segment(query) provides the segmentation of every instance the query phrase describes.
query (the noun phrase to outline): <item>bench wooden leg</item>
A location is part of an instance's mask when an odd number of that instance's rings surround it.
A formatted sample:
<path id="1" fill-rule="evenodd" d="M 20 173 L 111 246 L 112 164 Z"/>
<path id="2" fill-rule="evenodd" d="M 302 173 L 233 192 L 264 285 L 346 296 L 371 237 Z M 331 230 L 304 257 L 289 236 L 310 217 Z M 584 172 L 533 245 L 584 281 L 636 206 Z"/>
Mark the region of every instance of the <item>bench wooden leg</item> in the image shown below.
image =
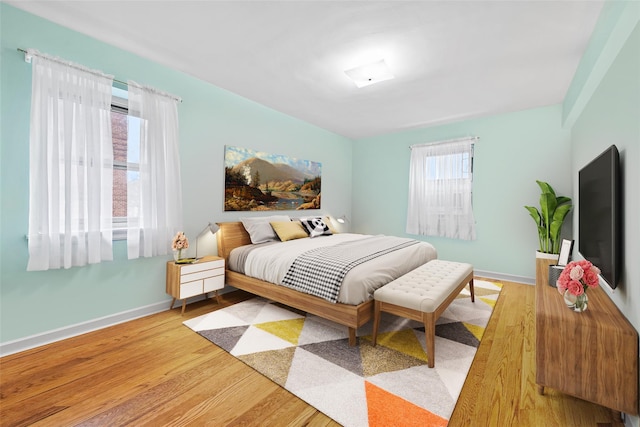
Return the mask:
<path id="1" fill-rule="evenodd" d="M 350 327 L 348 327 L 349 339 L 348 337 L 349 342 L 349 346 L 354 347 L 356 344 L 356 328 Z"/>
<path id="2" fill-rule="evenodd" d="M 382 304 L 378 301 L 374 301 L 374 314 L 373 327 L 372 344 L 375 348 L 377 342 L 377 338 L 380 316 L 380 304 Z"/>
<path id="3" fill-rule="evenodd" d="M 471 301 L 474 302 L 475 302 L 474 285 L 474 281 L 473 277 L 472 277 L 469 283 L 470 292 L 471 296 Z"/>
<path id="4" fill-rule="evenodd" d="M 426 351 L 428 360 L 428 364 L 429 368 L 433 368 L 435 364 L 435 326 L 436 318 L 435 313 L 423 313 L 423 321 L 425 329 Z"/>

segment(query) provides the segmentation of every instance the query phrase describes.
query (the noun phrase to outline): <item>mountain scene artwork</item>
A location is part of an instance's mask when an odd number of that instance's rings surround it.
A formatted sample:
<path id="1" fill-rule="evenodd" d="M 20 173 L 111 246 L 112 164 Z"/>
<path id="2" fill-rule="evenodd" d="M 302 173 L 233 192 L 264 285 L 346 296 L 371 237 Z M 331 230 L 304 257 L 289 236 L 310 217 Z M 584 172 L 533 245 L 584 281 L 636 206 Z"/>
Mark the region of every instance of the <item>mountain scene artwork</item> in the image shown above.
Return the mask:
<path id="1" fill-rule="evenodd" d="M 234 146 L 225 146 L 225 211 L 284 210 L 321 209 L 321 163 L 312 161 L 292 158 L 284 155 L 272 154 Z"/>

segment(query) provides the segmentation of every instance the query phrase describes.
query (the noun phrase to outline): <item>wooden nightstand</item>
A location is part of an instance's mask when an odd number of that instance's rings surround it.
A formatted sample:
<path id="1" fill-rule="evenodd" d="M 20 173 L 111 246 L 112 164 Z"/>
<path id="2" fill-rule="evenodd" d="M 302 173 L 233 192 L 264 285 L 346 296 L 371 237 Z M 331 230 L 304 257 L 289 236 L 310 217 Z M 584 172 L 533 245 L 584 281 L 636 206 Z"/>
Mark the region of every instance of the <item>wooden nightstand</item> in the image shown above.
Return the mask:
<path id="1" fill-rule="evenodd" d="M 191 264 L 178 264 L 173 261 L 167 262 L 166 271 L 166 292 L 173 297 L 170 309 L 174 306 L 176 299 L 182 299 L 182 315 L 184 312 L 187 298 L 211 292 L 215 292 L 216 300 L 220 304 L 218 290 L 223 288 L 225 283 L 225 259 L 215 256 L 206 256 Z"/>

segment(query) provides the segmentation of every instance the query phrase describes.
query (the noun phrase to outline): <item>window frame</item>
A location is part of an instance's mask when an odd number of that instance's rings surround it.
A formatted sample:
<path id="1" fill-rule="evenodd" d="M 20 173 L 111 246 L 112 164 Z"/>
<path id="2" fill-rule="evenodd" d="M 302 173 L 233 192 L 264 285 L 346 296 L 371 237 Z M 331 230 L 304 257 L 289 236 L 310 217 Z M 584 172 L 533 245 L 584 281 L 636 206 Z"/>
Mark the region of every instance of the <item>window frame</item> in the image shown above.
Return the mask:
<path id="1" fill-rule="evenodd" d="M 473 200 L 474 196 L 473 185 L 473 171 L 474 149 L 473 144 L 470 152 L 464 152 L 438 155 L 432 156 L 426 155 L 424 158 L 426 162 L 437 157 L 449 157 L 460 156 L 462 159 L 458 162 L 462 167 L 456 173 L 460 173 L 460 176 L 450 176 L 446 177 L 438 176 L 441 172 L 436 169 L 432 172 L 437 176 L 432 176 L 426 175 L 424 180 L 433 182 L 436 181 L 467 181 L 470 187 L 469 191 L 471 198 L 471 206 L 473 209 Z M 440 215 L 462 215 L 462 200 L 464 196 L 462 192 L 458 192 L 454 194 L 457 200 L 455 204 L 455 210 L 446 210 L 441 206 L 439 211 Z M 437 164 L 439 162 L 433 162 Z"/>
<path id="2" fill-rule="evenodd" d="M 129 136 L 129 124 L 128 122 L 130 118 L 128 107 L 128 99 L 122 96 L 119 96 L 118 93 L 122 93 L 126 94 L 126 91 L 115 87 L 113 87 L 112 94 L 111 113 L 121 114 L 127 117 L 127 145 L 130 141 Z M 113 216 L 112 219 L 112 240 L 114 241 L 127 239 L 128 225 L 128 212 L 126 216 Z M 114 171 L 118 170 L 127 172 L 132 171 L 139 172 L 139 163 L 127 161 L 116 161 L 114 158 L 113 163 L 113 169 Z M 113 193 L 115 196 L 115 184 L 114 182 Z"/>

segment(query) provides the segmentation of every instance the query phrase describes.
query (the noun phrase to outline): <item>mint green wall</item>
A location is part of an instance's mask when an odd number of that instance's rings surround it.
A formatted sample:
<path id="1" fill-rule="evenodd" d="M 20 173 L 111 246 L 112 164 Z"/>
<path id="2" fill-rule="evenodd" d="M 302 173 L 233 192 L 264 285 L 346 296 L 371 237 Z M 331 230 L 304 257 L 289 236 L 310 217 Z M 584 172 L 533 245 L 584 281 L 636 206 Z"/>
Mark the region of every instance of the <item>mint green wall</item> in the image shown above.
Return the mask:
<path id="1" fill-rule="evenodd" d="M 635 28 L 577 120 L 572 131 L 572 148 L 571 163 L 575 175 L 585 165 L 612 144 L 616 145 L 620 153 L 623 186 L 624 214 L 623 230 L 624 234 L 623 263 L 623 276 L 617 290 L 611 295 L 613 300 L 634 326 L 640 330 L 640 265 L 640 171 L 638 167 L 640 163 L 640 23 L 636 23 Z M 574 183 L 574 194 L 577 194 L 577 183 Z"/>
<path id="2" fill-rule="evenodd" d="M 114 242 L 114 261 L 80 268 L 42 272 L 26 272 L 27 253 L 29 154 L 28 146 L 31 68 L 17 48 L 34 48 L 114 75 L 120 80 L 132 79 L 180 96 L 184 100 L 179 107 L 181 164 L 183 187 L 184 230 L 193 239 L 210 220 L 235 220 L 239 215 L 223 212 L 223 167 L 224 145 L 235 145 L 322 162 L 323 170 L 323 189 L 322 212 L 333 215 L 350 214 L 351 182 L 351 141 L 240 97 L 219 88 L 64 28 L 4 4 L 0 4 L 1 23 L 0 132 L 1 213 L 0 304 L 0 342 L 6 342 L 161 302 L 170 302 L 165 292 L 165 262 L 169 256 L 127 261 L 125 242 Z"/>
<path id="3" fill-rule="evenodd" d="M 592 94 L 618 53 L 620 45 L 626 40 L 636 24 L 640 9 L 638 2 L 632 1 L 610 0 L 604 3 L 593 32 L 563 102 L 563 126 L 571 128 Z"/>
<path id="4" fill-rule="evenodd" d="M 640 332 L 640 261 L 640 171 L 637 165 L 640 164 L 640 2 L 608 2 L 604 7 L 616 10 L 616 14 L 602 14 L 592 37 L 592 45 L 598 46 L 599 54 L 596 60 L 582 62 L 576 73 L 576 80 L 589 82 L 576 98 L 582 100 L 573 104 L 566 103 L 565 108 L 572 110 L 564 116 L 574 118 L 570 156 L 573 173 L 576 177 L 579 170 L 612 144 L 616 145 L 620 154 L 623 188 L 623 274 L 617 289 L 612 293 L 605 287 L 613 301 L 636 329 Z M 629 416 L 624 425 L 640 427 L 640 416 Z M 572 191 L 577 200 L 578 189 L 576 180 Z M 574 233 L 577 237 L 577 222 L 574 226 Z M 590 45 L 589 50 L 595 49 Z"/>
<path id="5" fill-rule="evenodd" d="M 451 124 L 359 140 L 354 143 L 353 160 L 353 202 L 354 230 L 360 232 L 405 235 L 408 193 L 408 173 L 410 154 L 410 145 L 474 135 L 481 138 L 475 145 L 474 172 L 474 196 L 473 203 L 476 222 L 477 240 L 471 242 L 422 236 L 416 238 L 430 242 L 436 247 L 440 258 L 473 263 L 476 270 L 498 273 L 529 281 L 535 276 L 535 252 L 538 247 L 537 231 L 534 223 L 523 206 L 528 205 L 538 206 L 539 190 L 535 180 L 549 181 L 558 194 L 570 195 L 572 171 L 567 160 L 570 151 L 570 133 L 560 127 L 561 113 L 560 105 L 459 122 Z M 571 232 L 570 217 L 564 231 Z"/>

